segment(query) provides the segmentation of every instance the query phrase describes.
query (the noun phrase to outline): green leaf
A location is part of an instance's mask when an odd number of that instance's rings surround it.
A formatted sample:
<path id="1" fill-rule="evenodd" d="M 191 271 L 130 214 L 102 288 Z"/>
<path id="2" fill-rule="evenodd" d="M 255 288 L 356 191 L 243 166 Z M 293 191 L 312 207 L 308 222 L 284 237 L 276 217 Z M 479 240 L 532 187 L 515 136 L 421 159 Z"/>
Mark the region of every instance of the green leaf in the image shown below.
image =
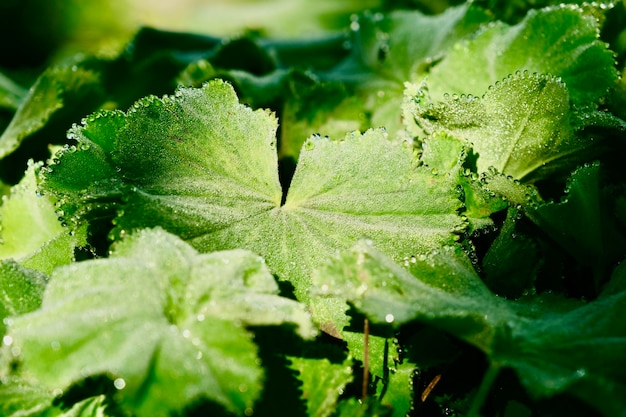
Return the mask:
<path id="1" fill-rule="evenodd" d="M 381 384 L 382 390 L 378 394 L 382 404 L 392 410 L 391 416 L 396 417 L 406 417 L 413 409 L 413 402 L 415 395 L 413 387 L 414 384 L 413 379 L 417 370 L 415 364 L 405 362 L 399 364 L 392 370 L 388 376 L 388 380 L 386 384 Z"/>
<path id="2" fill-rule="evenodd" d="M 363 401 L 351 398 L 341 402 L 338 407 L 336 415 L 338 417 L 388 417 L 393 415 L 391 409 L 383 405 L 376 399 L 369 397 Z"/>
<path id="3" fill-rule="evenodd" d="M 336 409 L 339 398 L 344 391 L 346 387 L 353 379 L 351 364 L 351 360 L 347 358 L 344 362 L 334 363 L 325 358 L 317 359 L 313 358 L 291 357 L 291 368 L 299 372 L 299 378 L 302 382 L 302 398 L 306 400 L 307 410 L 307 416 L 312 417 L 326 417 L 332 415 Z"/>
<path id="4" fill-rule="evenodd" d="M 59 417 L 112 417 L 113 415 L 107 412 L 106 398 L 103 394 L 99 396 L 88 398 L 74 405 L 68 410 L 60 415 Z"/>
<path id="5" fill-rule="evenodd" d="M 552 202 L 539 205 L 529 211 L 528 216 L 575 259 L 582 264 L 590 268 L 596 280 L 596 286 L 600 285 L 614 264 L 622 259 L 626 250 L 626 238 L 619 230 L 616 219 L 611 212 L 611 190 L 603 190 L 601 166 L 598 162 L 588 165 L 582 166 L 572 173 L 567 186 L 566 195 L 560 202 Z"/>
<path id="6" fill-rule="evenodd" d="M 541 264 L 541 259 L 537 245 L 528 235 L 520 231 L 516 226 L 523 215 L 521 211 L 515 207 L 509 207 L 506 220 L 502 226 L 498 235 L 487 251 L 482 262 L 485 282 L 494 293 L 510 298 L 516 298 L 532 290 Z"/>
<path id="7" fill-rule="evenodd" d="M 474 32 L 491 18 L 482 9 L 472 6 L 469 2 L 462 5 L 449 8 L 439 15 L 426 15 L 418 11 L 397 10 L 387 14 L 364 14 L 350 26 L 355 30 L 352 41 L 352 54 L 331 70 L 321 75 L 322 79 L 344 82 L 353 88 L 366 114 L 370 114 L 370 126 L 378 127 L 383 126 L 393 135 L 402 128 L 401 117 L 401 107 L 403 100 L 404 83 L 416 80 L 457 41 Z"/>
<path id="8" fill-rule="evenodd" d="M 290 79 L 281 112 L 279 158 L 290 157 L 297 158 L 306 139 L 314 134 L 332 137 L 343 137 L 346 132 L 367 130 L 368 121 L 363 111 L 363 103 L 359 98 L 351 94 L 342 83 L 334 82 L 323 82 L 307 74 L 292 73 Z"/>
<path id="9" fill-rule="evenodd" d="M 355 248 L 341 254 L 338 259 L 313 274 L 314 287 L 319 294 L 348 301 L 375 322 L 392 324 L 396 326 L 420 318 L 425 318 L 439 327 L 488 351 L 494 337 L 493 327 L 508 313 L 477 276 L 469 259 L 458 254 L 454 248 L 449 247 L 437 251 L 434 255 L 415 257 L 406 263 L 414 271 L 419 270 L 419 281 L 408 271 L 374 248 L 367 242 L 360 242 Z"/>
<path id="10" fill-rule="evenodd" d="M 594 143 L 590 140 L 576 136 L 567 87 L 557 79 L 547 76 L 519 72 L 492 86 L 481 99 L 473 96 L 458 96 L 446 97 L 442 102 L 434 104 L 425 103 L 423 97 L 417 96 L 414 116 L 424 137 L 443 131 L 466 142 L 478 156 L 476 164 L 479 172 L 485 172 L 491 167 L 516 179 L 535 179 L 547 176 L 553 171 L 570 167 Z"/>
<path id="11" fill-rule="evenodd" d="M 53 405 L 56 396 L 49 391 L 38 385 L 16 378 L 11 378 L 7 381 L 3 380 L 0 386 L 0 415 L 7 417 L 55 417 L 60 415 L 61 411 L 57 406 Z"/>
<path id="12" fill-rule="evenodd" d="M 435 98 L 441 100 L 443 93 L 481 95 L 492 84 L 517 71 L 523 70 L 560 77 L 566 86 L 574 103 L 587 105 L 606 95 L 617 79 L 613 54 L 599 38 L 598 21 L 578 7 L 560 6 L 530 11 L 524 20 L 513 26 L 500 22 L 487 26 L 475 37 L 455 45 L 439 64 L 432 69 L 428 77 L 428 83 Z"/>
<path id="13" fill-rule="evenodd" d="M 382 131 L 349 134 L 341 142 L 317 137 L 309 138 L 304 146 L 284 204 L 278 176 L 275 142 L 276 119 L 266 111 L 253 111 L 238 103 L 233 89 L 224 82 L 214 80 L 201 89 L 180 89 L 175 97 L 149 98 L 138 102 L 129 113 L 98 113 L 70 133 L 78 140 L 78 152 L 64 151 L 57 155 L 58 161 L 46 172 L 42 188 L 59 196 L 66 221 L 80 223 L 105 211 L 110 217 L 117 208 L 115 234 L 120 236 L 135 228 L 159 226 L 179 235 L 203 252 L 244 247 L 263 256 L 274 273 L 293 284 L 298 300 L 308 301 L 309 271 L 339 249 L 349 247 L 362 238 L 372 238 L 381 249 L 400 258 L 427 251 L 442 244 L 454 242 L 464 225 L 457 213 L 461 205 L 454 180 L 432 176 L 429 168 L 418 167 L 410 146 L 388 140 Z"/>
<path id="14" fill-rule="evenodd" d="M 74 65 L 51 67 L 42 74 L 31 88 L 28 94 L 22 101 L 9 125 L 0 136 L 0 159 L 14 152 L 21 144 L 25 140 L 40 130 L 54 117 L 58 117 L 64 112 L 69 113 L 75 110 L 73 106 L 80 106 L 84 114 L 95 109 L 95 103 L 100 101 L 101 90 L 99 73 L 82 65 Z M 50 141 L 55 139 L 47 138 L 46 140 Z"/>
<path id="15" fill-rule="evenodd" d="M 47 280 L 46 276 L 33 270 L 27 269 L 10 260 L 0 261 L 0 335 L 4 335 L 6 330 L 6 324 L 10 322 L 11 318 L 35 310 L 40 306 Z M 5 342 L 10 341 L 10 339 L 5 339 Z"/>
<path id="16" fill-rule="evenodd" d="M 455 173 L 460 170 L 466 156 L 467 151 L 462 141 L 443 132 L 438 132 L 423 140 L 421 147 L 421 159 L 424 164 L 433 169 L 434 173 Z"/>
<path id="17" fill-rule="evenodd" d="M 261 258 L 242 250 L 201 255 L 178 238 L 158 229 L 137 232 L 118 244 L 109 259 L 86 261 L 55 269 L 52 275 L 41 309 L 14 319 L 10 332 L 12 352 L 17 353 L 24 375 L 34 376 L 51 390 L 63 390 L 87 377 L 105 375 L 110 376 L 117 391 L 116 397 L 126 409 L 138 416 L 165 416 L 182 409 L 194 401 L 206 398 L 241 416 L 250 409 L 260 394 L 263 373 L 251 335 L 243 326 L 294 323 L 301 335 L 308 337 L 314 334 L 308 315 L 300 304 L 277 296 L 278 287 Z"/>
<path id="18" fill-rule="evenodd" d="M 422 71 L 457 41 L 472 33 L 489 20 L 488 13 L 467 3 L 462 5 L 449 8 L 439 15 L 427 15 L 417 11 L 397 10 L 387 14 L 377 14 L 365 13 L 350 26 L 354 30 L 352 54 L 341 64 L 332 70 L 328 75 L 341 80 L 355 80 L 371 82 L 376 78 L 388 80 L 400 87 L 406 81 L 414 81 L 416 75 Z"/>
<path id="19" fill-rule="evenodd" d="M 0 412 L 3 417 L 109 417 L 113 415 L 107 412 L 107 398 L 103 395 L 87 398 L 73 405 L 64 411 L 58 401 L 58 396 L 54 393 L 42 387 L 37 384 L 16 378 L 11 378 L 7 381 L 4 381 L 0 386 Z"/>
<path id="20" fill-rule="evenodd" d="M 618 312 L 626 305 L 626 292 L 614 290 L 589 303 L 581 303 L 552 296 L 537 296 L 515 302 L 500 299 L 487 290 L 467 258 L 458 251 L 448 250 L 436 252 L 413 263 L 410 271 L 403 269 L 369 245 L 363 243 L 344 253 L 315 275 L 316 286 L 326 295 L 346 299 L 375 322 L 392 324 L 397 327 L 415 321 L 431 324 L 477 347 L 484 352 L 495 370 L 509 366 L 516 372 L 523 386 L 536 399 L 567 393 L 575 396 L 607 416 L 621 414 L 626 407 L 622 394 L 626 388 L 626 364 L 622 353 L 626 345 L 626 328 Z"/>
<path id="21" fill-rule="evenodd" d="M 0 209 L 0 219 L 2 227 L 2 242 L 0 246 L 0 259 L 13 258 L 26 267 L 32 268 L 48 274 L 57 266 L 69 263 L 74 260 L 74 251 L 77 247 L 86 246 L 86 232 L 85 227 L 72 231 L 62 225 L 58 218 L 53 201 L 47 196 L 40 195 L 37 191 L 37 173 L 42 165 L 31 162 L 21 182 L 12 188 L 10 197 L 5 198 Z"/>
<path id="22" fill-rule="evenodd" d="M 464 167 L 468 162 L 468 150 L 466 145 L 461 141 L 443 131 L 439 131 L 423 139 L 421 146 L 421 159 L 424 164 L 432 169 L 432 174 L 449 176 L 456 179 L 463 192 L 463 198 L 464 206 L 463 215 L 467 218 L 469 225 L 467 233 L 472 234 L 478 230 L 493 226 L 493 221 L 490 216 L 495 213 L 507 207 L 507 203 L 503 197 L 487 190 L 477 174 Z"/>

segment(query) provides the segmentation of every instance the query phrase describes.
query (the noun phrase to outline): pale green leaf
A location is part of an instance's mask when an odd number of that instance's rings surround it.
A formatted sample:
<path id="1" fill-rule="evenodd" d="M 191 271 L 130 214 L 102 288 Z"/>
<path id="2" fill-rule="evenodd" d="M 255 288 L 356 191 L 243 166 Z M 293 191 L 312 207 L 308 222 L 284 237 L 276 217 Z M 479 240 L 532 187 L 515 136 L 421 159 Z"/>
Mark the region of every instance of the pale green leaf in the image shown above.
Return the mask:
<path id="1" fill-rule="evenodd" d="M 74 404 L 66 410 L 63 410 L 56 394 L 35 383 L 15 378 L 11 378 L 0 385 L 0 414 L 4 417 L 110 417 L 113 415 L 107 412 L 106 397 L 103 395 L 87 398 Z"/>
<path id="2" fill-rule="evenodd" d="M 15 378 L 11 378 L 0 383 L 0 414 L 4 417 L 55 417 L 61 415 L 61 409 L 53 405 L 53 403 L 56 397 L 52 392 L 36 384 Z"/>
<path id="3" fill-rule="evenodd" d="M 584 104 L 593 103 L 605 95 L 617 79 L 613 54 L 599 38 L 599 29 L 597 20 L 577 7 L 562 6 L 530 11 L 524 20 L 513 26 L 500 22 L 486 26 L 476 37 L 459 43 L 452 48 L 440 63 L 433 68 L 428 77 L 431 93 L 439 100 L 444 93 L 481 95 L 492 84 L 515 72 L 524 70 L 560 77 L 566 85 L 574 103 Z"/>
<path id="4" fill-rule="evenodd" d="M 410 146 L 389 140 L 382 131 L 349 134 L 340 142 L 314 136 L 306 141 L 284 203 L 278 177 L 275 143 L 276 118 L 264 111 L 254 111 L 238 103 L 232 87 L 221 81 L 213 81 L 198 89 L 180 89 L 174 97 L 143 99 L 125 115 L 120 112 L 98 114 L 87 119 L 84 126 L 72 131 L 78 142 L 78 151 L 61 153 L 45 175 L 43 188 L 58 195 L 67 222 L 81 223 L 102 212 L 117 210 L 115 234 L 120 236 L 135 228 L 160 226 L 181 236 L 202 252 L 243 247 L 263 256 L 280 279 L 290 280 L 300 301 L 308 302 L 309 272 L 339 249 L 349 247 L 362 238 L 370 238 L 383 250 L 400 258 L 427 251 L 437 246 L 455 241 L 465 224 L 457 212 L 461 206 L 455 182 L 448 178 L 433 177 L 429 168 L 419 167 Z"/>
<path id="5" fill-rule="evenodd" d="M 138 416 L 165 416 L 182 409 L 194 400 L 209 399 L 240 415 L 248 412 L 260 394 L 263 371 L 260 366 L 252 336 L 243 326 L 250 325 L 275 325 L 293 322 L 304 337 L 314 335 L 308 315 L 300 304 L 277 296 L 278 287 L 261 258 L 242 250 L 202 255 L 178 238 L 161 230 L 148 230 L 135 233 L 119 244 L 109 259 L 86 261 L 55 269 L 52 275 L 41 309 L 14 319 L 9 333 L 11 351 L 22 364 L 23 374 L 35 377 L 50 389 L 62 391 L 89 376 L 108 375 L 117 391 L 116 396 L 123 406 Z"/>
<path id="6" fill-rule="evenodd" d="M 530 179 L 548 175 L 553 171 L 569 167 L 588 148 L 592 146 L 592 141 L 576 136 L 567 87 L 562 82 L 550 76 L 524 73 L 515 74 L 494 85 L 480 98 L 472 96 L 446 97 L 442 102 L 431 104 L 424 102 L 423 97 L 417 96 L 414 116 L 423 136 L 435 134 L 442 131 L 465 141 L 478 156 L 476 164 L 479 172 L 486 172 L 491 166 L 500 172 L 518 179 Z"/>
<path id="7" fill-rule="evenodd" d="M 25 266 L 49 274 L 56 266 L 70 263 L 74 258 L 74 251 L 76 247 L 86 246 L 86 237 L 85 228 L 79 228 L 73 231 L 62 225 L 57 216 L 53 200 L 37 192 L 37 171 L 41 168 L 41 164 L 30 163 L 24 177 L 21 182 L 12 188 L 10 196 L 4 198 L 0 213 L 2 243 L 0 243 L 0 259 L 13 258 Z"/>

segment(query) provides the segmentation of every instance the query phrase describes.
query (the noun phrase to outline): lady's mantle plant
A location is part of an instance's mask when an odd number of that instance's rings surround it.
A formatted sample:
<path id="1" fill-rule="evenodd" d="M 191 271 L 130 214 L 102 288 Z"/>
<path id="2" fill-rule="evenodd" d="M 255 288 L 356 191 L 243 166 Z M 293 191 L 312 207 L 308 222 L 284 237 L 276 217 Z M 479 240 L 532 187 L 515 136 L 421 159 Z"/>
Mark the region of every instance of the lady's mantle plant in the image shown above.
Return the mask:
<path id="1" fill-rule="evenodd" d="M 7 116 L 0 139 L 1 175 L 6 192 L 1 211 L 0 324 L 0 414 L 4 416 L 78 416 L 261 415 L 332 416 L 425 415 L 490 416 L 579 415 L 626 416 L 626 326 L 622 317 L 626 302 L 626 275 L 620 263 L 626 254 L 626 185 L 622 171 L 625 88 L 622 81 L 626 9 L 622 3 L 529 7 L 495 2 L 462 3 L 436 15 L 389 7 L 363 13 L 349 23 L 350 31 L 316 39 L 274 40 L 253 33 L 229 40 L 144 28 L 117 58 L 82 57 L 47 68 L 28 90 L 4 74 L 0 78 L 0 108 Z"/>

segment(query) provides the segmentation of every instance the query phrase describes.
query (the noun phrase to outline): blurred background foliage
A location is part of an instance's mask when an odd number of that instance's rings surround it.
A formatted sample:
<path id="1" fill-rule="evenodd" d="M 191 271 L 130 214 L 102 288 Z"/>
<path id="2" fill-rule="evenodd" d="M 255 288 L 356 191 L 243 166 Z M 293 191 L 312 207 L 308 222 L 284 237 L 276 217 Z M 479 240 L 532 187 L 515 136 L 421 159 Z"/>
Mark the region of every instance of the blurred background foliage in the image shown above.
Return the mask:
<path id="1" fill-rule="evenodd" d="M 77 52 L 92 53 L 111 56 L 117 54 L 141 27 L 148 26 L 166 30 L 189 32 L 219 36 L 235 36 L 247 31 L 254 31 L 266 36 L 280 38 L 302 36 L 313 36 L 334 30 L 343 30 L 349 26 L 350 16 L 365 9 L 382 10 L 401 8 L 417 8 L 428 13 L 438 13 L 457 1 L 441 0 L 175 0 L 148 1 L 143 0 L 1 0 L 0 5 L 0 68 L 11 70 L 42 66 Z"/>

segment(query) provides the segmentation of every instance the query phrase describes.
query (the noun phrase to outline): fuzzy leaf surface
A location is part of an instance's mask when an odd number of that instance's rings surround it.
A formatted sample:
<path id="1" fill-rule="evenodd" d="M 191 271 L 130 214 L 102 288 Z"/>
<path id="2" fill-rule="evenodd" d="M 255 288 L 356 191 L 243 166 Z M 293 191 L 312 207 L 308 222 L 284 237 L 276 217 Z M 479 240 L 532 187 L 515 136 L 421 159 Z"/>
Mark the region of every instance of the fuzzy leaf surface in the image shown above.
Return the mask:
<path id="1" fill-rule="evenodd" d="M 0 335 L 4 335 L 6 330 L 6 324 L 10 318 L 35 310 L 40 307 L 47 280 L 46 276 L 36 271 L 25 268 L 11 260 L 5 260 L 0 262 Z"/>
<path id="2" fill-rule="evenodd" d="M 61 414 L 61 409 L 53 405 L 55 397 L 50 391 L 40 386 L 15 378 L 5 379 L 0 386 L 0 411 L 2 416 L 11 417 L 54 417 Z"/>
<path id="3" fill-rule="evenodd" d="M 513 26 L 498 22 L 486 26 L 473 38 L 459 43 L 453 47 L 440 63 L 433 68 L 428 78 L 434 96 L 440 99 L 444 93 L 481 95 L 489 86 L 515 72 L 525 70 L 560 77 L 569 89 L 572 101 L 578 104 L 590 104 L 604 96 L 617 79 L 613 54 L 599 38 L 599 28 L 596 19 L 578 7 L 560 6 L 531 11 L 521 22 Z"/>
<path id="4" fill-rule="evenodd" d="M 25 266 L 49 274 L 57 266 L 67 264 L 74 260 L 74 249 L 86 245 L 86 239 L 85 228 L 79 228 L 73 232 L 62 226 L 55 211 L 54 202 L 46 196 L 39 195 L 37 191 L 37 182 L 36 173 L 42 165 L 31 163 L 20 183 L 12 187 L 10 196 L 5 198 L 0 209 L 0 220 L 2 227 L 2 243 L 0 243 L 0 259 L 13 259 Z"/>
<path id="5" fill-rule="evenodd" d="M 110 258 L 77 263 L 56 269 L 47 288 L 41 309 L 14 319 L 10 331 L 12 353 L 18 352 L 24 375 L 34 376 L 49 389 L 63 390 L 87 377 L 106 375 L 116 380 L 117 395 L 123 406 L 137 416 L 165 416 L 180 410 L 192 401 L 207 398 L 242 416 L 260 394 L 263 371 L 258 362 L 256 347 L 249 332 L 242 326 L 294 324 L 302 336 L 311 337 L 314 332 L 308 315 L 301 304 L 278 296 L 278 287 L 262 260 L 249 252 L 241 250 L 202 255 L 177 237 L 158 229 L 137 232 L 118 244 Z"/>
<path id="6" fill-rule="evenodd" d="M 362 238 L 373 239 L 382 250 L 399 257 L 422 253 L 440 245 L 453 242 L 464 225 L 457 213 L 461 206 L 454 181 L 433 177 L 429 169 L 419 166 L 409 146 L 391 141 L 380 131 L 350 134 L 338 141 L 316 137 L 309 138 L 304 145 L 284 203 L 278 176 L 275 139 L 276 119 L 266 111 L 253 111 L 239 103 L 231 86 L 221 81 L 213 81 L 199 89 L 180 89 L 175 97 L 151 98 L 140 101 L 126 114 L 119 112 L 96 114 L 71 133 L 78 141 L 77 152 L 63 151 L 44 177 L 43 189 L 57 195 L 68 222 L 78 224 L 92 216 L 106 212 L 115 218 L 116 234 L 120 236 L 135 228 L 159 226 L 182 237 L 202 252 L 238 248 L 248 249 L 263 256 L 274 274 L 293 283 L 297 298 L 307 301 L 310 270 L 339 249 L 349 247 Z"/>
<path id="7" fill-rule="evenodd" d="M 344 253 L 315 276 L 316 287 L 331 297 L 346 298 L 373 321 L 398 326 L 414 321 L 429 323 L 481 349 L 494 366 L 514 368 L 523 385 L 534 398 L 549 397 L 566 392 L 577 397 L 607 416 L 623 413 L 625 405 L 622 394 L 626 388 L 625 358 L 622 353 L 626 347 L 626 326 L 618 313 L 626 303 L 626 291 L 608 291 L 592 302 L 584 303 L 548 296 L 536 296 L 515 302 L 499 298 L 490 292 L 481 281 L 470 262 L 461 252 L 448 249 L 416 260 L 408 270 L 401 267 L 369 245 L 362 243 L 350 251 Z"/>
<path id="8" fill-rule="evenodd" d="M 478 154 L 477 165 L 478 172 L 485 172 L 491 167 L 516 179 L 526 179 L 548 175 L 552 171 L 571 166 L 573 160 L 580 157 L 581 152 L 593 145 L 587 138 L 577 137 L 574 118 L 571 111 L 568 91 L 565 85 L 553 77 L 519 72 L 492 86 L 481 98 L 470 96 L 451 96 L 435 104 L 428 103 L 419 94 L 415 99 L 414 116 L 422 134 L 428 136 L 442 131 L 466 142 Z"/>

